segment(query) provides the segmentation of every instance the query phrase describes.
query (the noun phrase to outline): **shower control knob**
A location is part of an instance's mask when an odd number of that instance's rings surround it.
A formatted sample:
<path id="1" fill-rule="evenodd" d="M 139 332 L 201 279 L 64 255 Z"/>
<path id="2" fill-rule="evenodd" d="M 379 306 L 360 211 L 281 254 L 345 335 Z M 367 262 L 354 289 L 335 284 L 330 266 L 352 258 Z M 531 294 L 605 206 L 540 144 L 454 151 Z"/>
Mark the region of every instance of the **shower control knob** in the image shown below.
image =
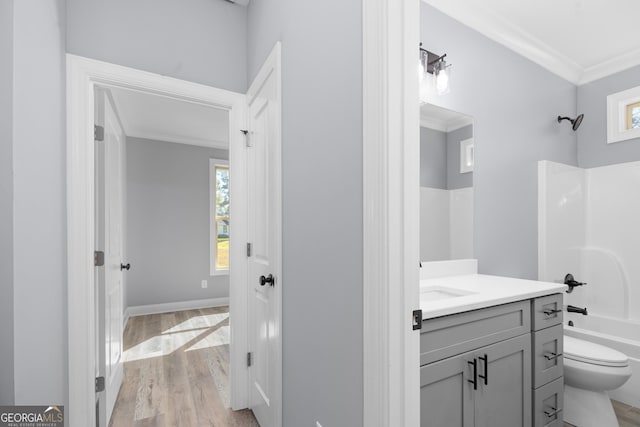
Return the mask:
<path id="1" fill-rule="evenodd" d="M 579 282 L 575 280 L 573 275 L 570 273 L 565 276 L 564 280 L 564 284 L 568 285 L 569 289 L 565 292 L 570 293 L 572 292 L 574 287 L 581 286 L 583 286 L 587 284 L 586 282 Z"/>

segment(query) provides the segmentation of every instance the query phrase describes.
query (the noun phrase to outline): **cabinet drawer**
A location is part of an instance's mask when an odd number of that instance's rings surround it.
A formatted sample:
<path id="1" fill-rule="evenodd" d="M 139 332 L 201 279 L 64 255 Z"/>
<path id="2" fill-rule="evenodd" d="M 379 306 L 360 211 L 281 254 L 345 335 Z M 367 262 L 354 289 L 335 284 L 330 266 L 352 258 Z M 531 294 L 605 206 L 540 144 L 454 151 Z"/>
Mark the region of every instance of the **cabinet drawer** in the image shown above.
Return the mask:
<path id="1" fill-rule="evenodd" d="M 557 325 L 533 333 L 533 383 L 535 388 L 539 387 L 563 375 L 563 325 Z"/>
<path id="2" fill-rule="evenodd" d="M 554 294 L 534 299 L 532 305 L 532 318 L 533 330 L 540 330 L 557 324 L 561 324 L 563 317 L 562 313 L 563 307 L 563 294 Z"/>
<path id="3" fill-rule="evenodd" d="M 533 427 L 563 427 L 563 378 L 561 377 L 552 382 L 534 390 L 533 409 Z"/>
<path id="4" fill-rule="evenodd" d="M 436 361 L 500 341 L 530 332 L 531 317 L 530 312 L 530 302 L 526 300 L 458 314 L 431 319 L 423 323 L 420 339 L 420 366 Z"/>

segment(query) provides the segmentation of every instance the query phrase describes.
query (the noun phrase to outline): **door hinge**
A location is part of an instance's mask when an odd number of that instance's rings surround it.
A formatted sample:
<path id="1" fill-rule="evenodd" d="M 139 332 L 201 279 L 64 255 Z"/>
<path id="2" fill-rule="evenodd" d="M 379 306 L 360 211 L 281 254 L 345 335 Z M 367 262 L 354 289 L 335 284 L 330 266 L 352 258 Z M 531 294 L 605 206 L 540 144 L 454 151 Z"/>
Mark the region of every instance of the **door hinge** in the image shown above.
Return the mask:
<path id="1" fill-rule="evenodd" d="M 104 141 L 104 126 L 94 125 L 94 140 L 97 141 Z"/>
<path id="2" fill-rule="evenodd" d="M 413 330 L 418 330 L 422 329 L 422 310 L 418 309 L 420 310 L 414 310 L 412 314 L 413 326 Z"/>
<path id="3" fill-rule="evenodd" d="M 251 143 L 249 132 L 248 130 L 239 130 L 245 135 L 245 139 L 246 147 L 250 147 L 252 146 Z"/>
<path id="4" fill-rule="evenodd" d="M 94 251 L 94 266 L 103 266 L 104 264 L 104 252 L 102 251 Z"/>
<path id="5" fill-rule="evenodd" d="M 252 365 L 252 354 L 253 353 L 249 352 L 247 354 L 247 367 L 251 367 Z"/>
<path id="6" fill-rule="evenodd" d="M 252 253 L 252 245 L 251 243 L 247 243 L 246 246 L 246 253 L 247 257 L 251 257 Z"/>
<path id="7" fill-rule="evenodd" d="M 101 392 L 105 390 L 105 378 L 102 376 L 95 378 L 95 391 L 96 393 Z"/>

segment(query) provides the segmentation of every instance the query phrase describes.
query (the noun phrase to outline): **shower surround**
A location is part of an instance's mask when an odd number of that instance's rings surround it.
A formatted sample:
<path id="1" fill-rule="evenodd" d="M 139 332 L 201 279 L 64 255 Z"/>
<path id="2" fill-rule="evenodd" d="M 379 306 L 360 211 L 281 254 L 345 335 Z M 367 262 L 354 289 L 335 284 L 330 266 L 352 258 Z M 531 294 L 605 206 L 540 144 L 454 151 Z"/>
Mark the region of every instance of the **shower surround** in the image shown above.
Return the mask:
<path id="1" fill-rule="evenodd" d="M 562 282 L 566 273 L 572 273 L 578 281 L 587 282 L 587 286 L 577 288 L 570 294 L 565 294 L 564 303 L 588 308 L 589 316 L 566 314 L 566 319 L 574 322 L 574 328 L 565 326 L 565 333 L 615 348 L 629 356 L 634 374 L 624 386 L 610 394 L 613 398 L 635 406 L 640 404 L 640 161 L 586 169 L 548 161 L 538 163 L 538 252 L 539 280 Z"/>

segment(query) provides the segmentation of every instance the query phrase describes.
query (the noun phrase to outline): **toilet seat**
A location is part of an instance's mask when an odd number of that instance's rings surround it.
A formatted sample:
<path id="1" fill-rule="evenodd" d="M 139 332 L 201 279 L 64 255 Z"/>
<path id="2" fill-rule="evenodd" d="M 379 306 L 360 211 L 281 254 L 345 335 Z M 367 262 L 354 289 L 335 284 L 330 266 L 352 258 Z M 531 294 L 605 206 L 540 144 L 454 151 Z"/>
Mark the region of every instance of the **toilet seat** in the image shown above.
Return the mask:
<path id="1" fill-rule="evenodd" d="M 602 366 L 615 367 L 624 367 L 628 366 L 628 357 L 624 354 L 618 351 L 605 346 L 593 343 L 565 335 L 563 342 L 564 348 L 563 350 L 565 358 L 585 363 Z"/>

